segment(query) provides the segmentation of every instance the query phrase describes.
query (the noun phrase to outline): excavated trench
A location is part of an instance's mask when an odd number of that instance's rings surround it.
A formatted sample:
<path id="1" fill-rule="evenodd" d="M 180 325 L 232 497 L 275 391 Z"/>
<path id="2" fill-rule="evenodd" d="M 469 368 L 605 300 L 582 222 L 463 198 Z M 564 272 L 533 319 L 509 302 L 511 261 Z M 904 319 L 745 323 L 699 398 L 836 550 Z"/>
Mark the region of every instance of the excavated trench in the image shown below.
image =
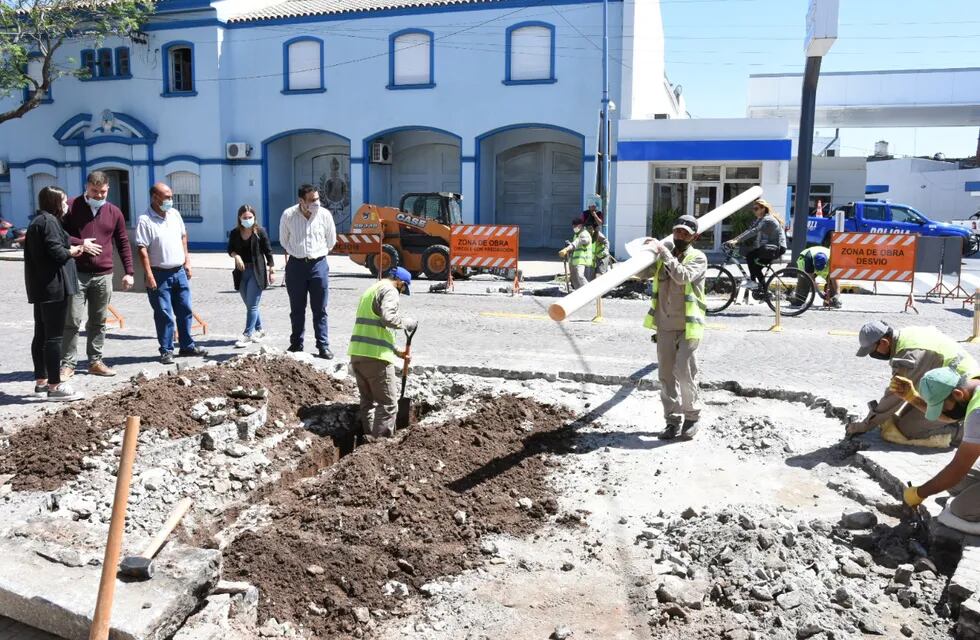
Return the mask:
<path id="1" fill-rule="evenodd" d="M 250 583 L 259 589 L 258 615 L 241 620 L 223 637 L 402 638 L 563 637 L 565 631 L 602 638 L 772 638 L 949 637 L 955 614 L 945 589 L 956 558 L 931 558 L 927 532 L 895 508 L 896 501 L 851 463 L 858 444 L 837 442 L 848 412 L 817 396 L 719 383 L 706 389 L 705 426 L 695 442 L 666 444 L 655 438 L 660 408 L 655 389 L 628 379 L 571 379 L 512 374 L 513 380 L 420 369 L 414 381 L 414 425 L 393 439 L 364 445 L 357 439 L 355 389 L 340 370 L 328 376 L 290 358 L 249 357 L 154 380 L 137 379 L 123 392 L 58 412 L 16 429 L 0 452 L 0 473 L 17 473 L 0 506 L 0 520 L 36 512 L 95 525 L 107 523 L 122 419 L 131 412 L 144 417 L 128 525 L 129 534 L 149 535 L 160 525 L 173 501 L 188 494 L 196 500 L 178 535 L 188 544 L 222 550 L 224 579 Z M 498 593 L 526 593 L 531 606 L 494 605 Z"/>

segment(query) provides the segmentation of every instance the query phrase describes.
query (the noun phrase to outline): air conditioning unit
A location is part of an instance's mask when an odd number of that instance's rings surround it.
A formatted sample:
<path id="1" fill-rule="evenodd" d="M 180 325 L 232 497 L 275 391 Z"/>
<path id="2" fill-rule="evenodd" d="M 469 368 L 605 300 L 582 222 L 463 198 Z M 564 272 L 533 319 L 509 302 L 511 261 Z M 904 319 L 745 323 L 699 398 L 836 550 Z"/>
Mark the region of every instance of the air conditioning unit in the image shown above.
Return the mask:
<path id="1" fill-rule="evenodd" d="M 8 172 L 8 165 L 6 161 L 2 160 L 0 160 L 0 175 L 6 175 Z"/>
<path id="2" fill-rule="evenodd" d="M 252 146 L 244 142 L 230 142 L 226 144 L 226 158 L 232 160 L 247 158 L 251 154 Z"/>
<path id="3" fill-rule="evenodd" d="M 391 164 L 392 158 L 391 146 L 386 143 L 376 142 L 372 144 L 371 149 L 370 162 L 374 164 Z"/>

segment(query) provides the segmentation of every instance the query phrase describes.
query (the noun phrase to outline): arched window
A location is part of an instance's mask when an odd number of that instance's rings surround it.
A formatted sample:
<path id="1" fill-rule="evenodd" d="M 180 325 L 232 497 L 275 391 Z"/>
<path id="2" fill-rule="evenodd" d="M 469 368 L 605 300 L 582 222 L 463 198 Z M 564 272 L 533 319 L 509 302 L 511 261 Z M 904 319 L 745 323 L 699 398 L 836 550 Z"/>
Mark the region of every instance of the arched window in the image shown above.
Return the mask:
<path id="1" fill-rule="evenodd" d="M 163 97 L 187 97 L 196 95 L 194 73 L 193 43 L 184 41 L 166 43 L 163 48 L 164 55 L 163 76 Z"/>
<path id="2" fill-rule="evenodd" d="M 515 24 L 506 30 L 506 63 L 505 84 L 523 84 L 552 83 L 556 82 L 555 71 L 555 27 L 550 24 L 538 21 Z"/>
<path id="3" fill-rule="evenodd" d="M 390 37 L 389 89 L 413 89 L 434 87 L 434 65 L 433 36 L 432 32 L 418 29 L 409 29 L 394 33 Z"/>
<path id="4" fill-rule="evenodd" d="M 58 186 L 58 182 L 56 176 L 46 173 L 35 173 L 30 177 L 31 193 L 31 201 L 33 205 L 33 212 L 39 210 L 39 201 L 38 196 L 40 191 L 45 187 L 54 187 Z"/>
<path id="5" fill-rule="evenodd" d="M 285 41 L 282 46 L 283 64 L 282 73 L 282 93 L 318 93 L 326 90 L 323 85 L 323 40 L 309 36 L 302 36 Z"/>
<path id="6" fill-rule="evenodd" d="M 198 175 L 187 171 L 177 171 L 167 175 L 167 181 L 173 193 L 173 205 L 180 213 L 183 219 L 200 219 L 202 216 L 200 200 L 200 179 Z"/>

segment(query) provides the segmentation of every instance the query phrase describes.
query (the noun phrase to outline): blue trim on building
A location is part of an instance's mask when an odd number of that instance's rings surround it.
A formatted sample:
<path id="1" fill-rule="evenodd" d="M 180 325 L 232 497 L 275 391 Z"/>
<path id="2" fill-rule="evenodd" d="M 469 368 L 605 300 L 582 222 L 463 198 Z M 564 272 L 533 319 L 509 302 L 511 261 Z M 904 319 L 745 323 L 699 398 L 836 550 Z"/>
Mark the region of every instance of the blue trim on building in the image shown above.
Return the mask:
<path id="1" fill-rule="evenodd" d="M 53 136 L 56 140 L 60 141 L 65 138 L 66 134 L 78 124 L 84 122 L 86 123 L 91 121 L 92 115 L 88 113 L 79 113 L 66 121 L 54 132 Z"/>
<path id="2" fill-rule="evenodd" d="M 389 81 L 386 89 L 394 90 L 429 89 L 435 87 L 434 70 L 434 46 L 435 38 L 433 32 L 428 30 L 417 28 L 408 28 L 390 34 L 389 39 Z M 402 36 L 412 34 L 423 34 L 429 37 L 429 81 L 425 83 L 405 84 L 396 84 L 395 79 L 395 43 L 396 39 Z"/>
<path id="3" fill-rule="evenodd" d="M 171 12 L 186 11 L 192 9 L 204 9 L 208 10 L 212 9 L 210 0 L 158 0 L 155 8 L 156 12 Z"/>
<path id="4" fill-rule="evenodd" d="M 161 47 L 163 71 L 163 89 L 160 97 L 172 98 L 170 97 L 192 97 L 197 95 L 196 86 L 196 61 L 194 51 L 194 43 L 186 40 L 169 41 Z M 190 49 L 191 66 L 191 85 L 192 89 L 189 91 L 170 91 L 170 70 L 171 64 L 170 57 L 172 49 L 185 47 Z"/>
<path id="5" fill-rule="evenodd" d="M 0 175 L 0 183 L 8 183 L 10 182 L 10 178 L 9 173 L 7 174 Z"/>
<path id="6" fill-rule="evenodd" d="M 403 16 L 417 16 L 441 13 L 465 12 L 470 11 L 541 7 L 541 0 L 498 0 L 494 2 L 480 2 L 460 4 L 410 7 L 402 7 L 375 11 L 366 10 L 311 16 L 295 16 L 229 23 L 223 25 L 228 29 L 245 29 L 276 25 L 291 25 L 338 21 L 349 21 L 358 19 Z M 556 6 L 586 4 L 602 4 L 597 0 L 549 0 L 548 6 Z M 612 3 L 621 3 L 625 0 L 608 0 Z M 172 28 L 180 27 L 180 23 L 173 23 Z"/>
<path id="7" fill-rule="evenodd" d="M 754 139 L 752 140 L 674 140 L 652 141 L 619 141 L 617 148 L 619 161 L 727 161 L 750 160 L 790 160 L 792 144 L 789 139 Z"/>
<path id="8" fill-rule="evenodd" d="M 585 189 L 585 168 L 586 162 L 584 153 L 585 147 L 585 136 L 577 131 L 555 125 L 539 123 L 524 123 L 500 127 L 486 132 L 478 136 L 475 141 L 474 216 L 474 224 L 480 224 L 481 201 L 481 148 L 483 140 L 498 133 L 516 129 L 537 128 L 556 130 L 577 137 L 583 154 L 581 177 L 581 189 Z M 614 216 L 610 216 L 608 224 L 612 226 Z"/>
<path id="9" fill-rule="evenodd" d="M 299 36 L 288 40 L 283 43 L 283 88 L 281 93 L 288 95 L 318 93 L 322 93 L 326 91 L 324 73 L 324 41 L 319 38 L 311 36 Z M 319 88 L 303 89 L 289 89 L 289 49 L 294 43 L 310 41 L 319 43 Z"/>
<path id="10" fill-rule="evenodd" d="M 976 191 L 980 191 L 980 181 L 966 181 L 964 185 L 965 191 L 969 192 Z"/>
<path id="11" fill-rule="evenodd" d="M 476 161 L 476 156 L 461 156 L 461 162 L 464 163 L 475 163 Z"/>
<path id="12" fill-rule="evenodd" d="M 270 210 L 268 181 L 269 177 L 268 156 L 268 146 L 276 141 L 289 136 L 309 133 L 331 135 L 346 141 L 349 148 L 351 140 L 347 137 L 328 130 L 320 129 L 303 128 L 282 132 L 263 140 L 261 144 L 261 178 L 262 226 L 267 229 L 269 228 L 269 222 Z M 276 236 L 278 236 L 278 230 L 276 230 Z"/>
<path id="13" fill-rule="evenodd" d="M 227 242 L 206 242 L 208 241 L 195 242 L 189 241 L 188 246 L 189 250 L 202 251 L 224 251 L 227 247 Z M 195 223 L 199 222 L 203 222 L 203 218 L 195 219 L 183 218 L 185 222 Z"/>
<path id="14" fill-rule="evenodd" d="M 11 169 L 25 169 L 29 166 L 36 164 L 46 164 L 56 169 L 61 166 L 66 166 L 63 164 L 49 158 L 42 158 L 35 158 L 22 162 L 9 162 L 7 166 Z M 75 162 L 70 164 L 76 164 Z"/>
<path id="15" fill-rule="evenodd" d="M 419 126 L 404 126 L 392 128 L 377 132 L 363 139 L 363 158 L 370 159 L 370 144 L 379 138 L 404 131 L 425 131 L 434 132 L 450 136 L 459 141 L 460 151 L 462 148 L 462 137 L 450 131 L 434 127 L 421 125 Z M 371 202 L 369 198 L 370 190 L 369 182 L 370 174 L 370 163 L 368 159 L 364 162 L 365 167 L 362 173 L 362 192 L 363 202 L 367 203 Z M 460 169 L 460 175 L 462 181 L 462 156 L 461 154 Z M 462 191 L 462 182 L 459 189 Z"/>
<path id="16" fill-rule="evenodd" d="M 865 194 L 872 194 L 885 193 L 889 191 L 889 185 L 876 184 L 872 185 L 870 184 L 865 186 Z"/>
<path id="17" fill-rule="evenodd" d="M 556 83 L 556 36 L 554 24 L 538 21 L 526 21 L 509 26 L 506 30 L 505 41 L 505 78 L 502 84 L 509 85 L 550 84 Z M 527 27 L 542 27 L 550 30 L 550 72 L 548 78 L 516 80 L 512 79 L 512 32 Z"/>

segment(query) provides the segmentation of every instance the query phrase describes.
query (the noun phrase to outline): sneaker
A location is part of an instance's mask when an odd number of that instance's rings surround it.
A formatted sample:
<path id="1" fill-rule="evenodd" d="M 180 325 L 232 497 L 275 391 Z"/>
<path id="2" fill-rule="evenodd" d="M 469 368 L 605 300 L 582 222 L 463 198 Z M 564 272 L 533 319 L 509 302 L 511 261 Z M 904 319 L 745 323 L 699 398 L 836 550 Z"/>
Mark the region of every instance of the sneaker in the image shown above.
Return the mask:
<path id="1" fill-rule="evenodd" d="M 246 348 L 250 344 L 254 342 L 254 340 L 252 336 L 245 335 L 243 334 L 240 339 L 235 342 L 234 347 L 237 348 Z"/>
<path id="2" fill-rule="evenodd" d="M 48 389 L 47 396 L 48 400 L 55 401 L 74 401 L 82 399 L 83 395 L 75 391 L 68 383 L 62 382 L 54 389 Z"/>
<path id="3" fill-rule="evenodd" d="M 42 398 L 47 397 L 48 393 L 48 388 L 47 384 L 35 384 L 33 393 L 34 397 Z"/>
<path id="4" fill-rule="evenodd" d="M 178 350 L 177 357 L 205 357 L 208 355 L 208 351 L 196 345 L 186 349 L 182 348 Z"/>
<path id="5" fill-rule="evenodd" d="M 267 333 L 264 330 L 258 329 L 253 332 L 251 337 L 253 342 L 258 342 L 263 340 L 267 337 Z"/>
<path id="6" fill-rule="evenodd" d="M 698 420 L 685 420 L 681 430 L 680 437 L 687 439 L 692 439 L 696 434 L 698 430 Z"/>
<path id="7" fill-rule="evenodd" d="M 160 358 L 160 362 L 165 365 L 170 365 L 174 363 L 174 355 L 172 351 L 166 351 L 161 354 Z"/>
<path id="8" fill-rule="evenodd" d="M 74 368 L 62 367 L 60 370 L 60 376 L 61 380 L 68 380 L 74 376 Z"/>
<path id="9" fill-rule="evenodd" d="M 747 281 L 743 286 L 746 290 L 750 291 L 754 291 L 759 289 L 759 284 L 754 281 Z"/>
<path id="10" fill-rule="evenodd" d="M 675 424 L 667 424 L 666 428 L 659 434 L 658 438 L 662 440 L 671 440 L 677 437 L 680 427 Z"/>
<path id="11" fill-rule="evenodd" d="M 118 373 L 106 365 L 102 360 L 98 360 L 89 364 L 88 371 L 89 374 L 103 377 L 110 377 L 114 376 Z"/>
<path id="12" fill-rule="evenodd" d="M 792 299 L 789 303 L 789 307 L 797 308 L 801 307 L 804 303 L 802 300 L 794 299 Z"/>

